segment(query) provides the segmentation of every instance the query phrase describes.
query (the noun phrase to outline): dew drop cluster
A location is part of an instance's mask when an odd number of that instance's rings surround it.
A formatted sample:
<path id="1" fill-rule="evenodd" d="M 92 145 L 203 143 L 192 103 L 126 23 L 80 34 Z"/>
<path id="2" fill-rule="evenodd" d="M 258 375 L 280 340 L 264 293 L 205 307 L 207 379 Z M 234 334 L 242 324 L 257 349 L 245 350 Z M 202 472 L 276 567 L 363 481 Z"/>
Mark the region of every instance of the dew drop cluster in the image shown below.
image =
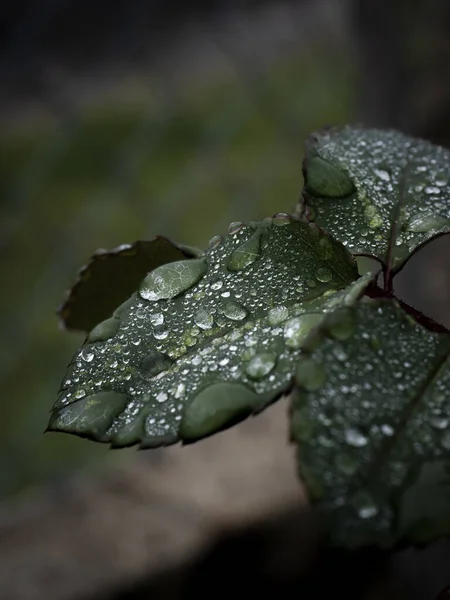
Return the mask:
<path id="1" fill-rule="evenodd" d="M 82 433 L 89 414 L 104 425 L 97 438 L 119 446 L 140 442 L 149 446 L 176 441 L 180 436 L 180 428 L 195 437 L 197 426 L 203 435 L 208 427 L 216 427 L 210 407 L 215 401 L 204 392 L 213 386 L 222 403 L 216 410 L 232 418 L 232 410 L 259 410 L 262 404 L 279 395 L 289 384 L 304 341 L 311 329 L 318 325 L 324 314 L 360 293 L 361 281 L 351 284 L 356 278 L 356 268 L 343 247 L 334 243 L 318 229 L 283 214 L 262 222 L 247 225 L 233 223 L 226 237 L 216 236 L 203 257 L 169 263 L 155 269 L 144 278 L 138 291 L 114 312 L 113 316 L 93 329 L 69 369 L 54 415 L 56 425 Z M 116 409 L 112 412 L 98 399 L 101 392 L 114 393 Z M 197 415 L 205 415 L 202 424 Z"/>

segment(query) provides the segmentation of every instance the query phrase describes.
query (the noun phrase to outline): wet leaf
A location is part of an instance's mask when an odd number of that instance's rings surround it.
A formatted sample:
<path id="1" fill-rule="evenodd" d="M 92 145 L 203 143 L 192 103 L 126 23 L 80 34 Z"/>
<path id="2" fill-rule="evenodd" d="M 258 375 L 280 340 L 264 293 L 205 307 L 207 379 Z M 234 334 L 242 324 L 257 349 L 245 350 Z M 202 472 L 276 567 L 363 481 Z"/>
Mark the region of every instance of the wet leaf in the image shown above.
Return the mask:
<path id="1" fill-rule="evenodd" d="M 309 331 L 320 323 L 325 314 L 339 306 L 350 304 L 363 293 L 373 275 L 358 278 L 355 262 L 343 247 L 316 227 L 282 215 L 258 223 L 233 225 L 228 236 L 213 239 L 204 257 L 175 262 L 156 268 L 141 281 L 139 288 L 108 320 L 96 326 L 72 362 L 51 418 L 50 429 L 77 434 L 121 446 L 140 443 L 144 448 L 172 443 L 179 439 L 192 440 L 211 434 L 261 409 L 281 395 L 291 384 L 294 369 Z M 102 392 L 114 393 L 114 407 L 107 409 L 108 399 Z M 92 410 L 95 418 L 95 429 L 89 421 Z M 115 407 L 126 406 L 119 415 Z"/>
<path id="2" fill-rule="evenodd" d="M 177 260 L 183 260 L 198 255 L 199 251 L 194 248 L 177 245 L 163 237 L 157 237 L 150 241 L 139 241 L 132 244 L 122 245 L 110 251 L 100 250 L 95 253 L 88 264 L 79 271 L 78 278 L 75 284 L 68 293 L 66 299 L 58 311 L 61 324 L 64 328 L 74 330 L 89 331 L 96 325 L 111 315 L 113 311 L 129 297 L 137 287 L 144 276 L 150 271 L 161 265 Z"/>
<path id="3" fill-rule="evenodd" d="M 299 470 L 324 520 L 331 544 L 343 546 L 378 545 L 390 546 L 402 540 L 422 542 L 450 533 L 450 334 L 433 332 L 420 325 L 394 301 L 364 299 L 353 307 L 340 309 L 326 318 L 310 343 L 311 347 L 298 364 L 292 402 L 292 436 L 298 445 Z"/>
<path id="4" fill-rule="evenodd" d="M 370 254 L 398 269 L 418 247 L 437 235 L 450 232 L 450 151 L 421 140 L 412 138 L 395 131 L 368 129 L 347 126 L 341 129 L 333 129 L 321 132 L 309 137 L 304 165 L 305 186 L 301 211 L 345 244 L 349 251 L 358 254 Z"/>

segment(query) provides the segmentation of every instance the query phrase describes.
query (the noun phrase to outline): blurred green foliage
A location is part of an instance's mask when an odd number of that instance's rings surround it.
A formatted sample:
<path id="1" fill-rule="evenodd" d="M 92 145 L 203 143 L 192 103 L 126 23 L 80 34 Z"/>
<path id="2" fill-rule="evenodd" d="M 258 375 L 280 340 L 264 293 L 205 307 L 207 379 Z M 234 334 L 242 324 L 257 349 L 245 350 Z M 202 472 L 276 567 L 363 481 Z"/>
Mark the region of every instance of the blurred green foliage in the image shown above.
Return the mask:
<path id="1" fill-rule="evenodd" d="M 64 435 L 42 433 L 66 367 L 83 336 L 60 332 L 55 311 L 78 269 L 98 247 L 110 248 L 120 244 L 163 234 L 185 243 L 204 246 L 212 235 L 225 231 L 231 221 L 257 219 L 294 207 L 302 185 L 301 167 L 304 138 L 313 130 L 327 124 L 343 124 L 350 119 L 352 102 L 351 69 L 344 53 L 315 53 L 309 48 L 308 53 L 291 60 L 275 61 L 256 72 L 239 72 L 209 81 L 194 81 L 177 89 L 155 80 L 141 96 L 126 102 L 112 98 L 78 110 L 68 108 L 64 116 L 48 122 L 9 127 L 0 139 L 0 195 L 3 292 L 0 296 L 2 327 L 0 374 L 3 395 L 0 407 L 0 496 L 26 491 L 35 483 L 65 475 L 69 470 L 107 457 L 116 460 L 132 451 L 112 453 L 102 446 Z"/>

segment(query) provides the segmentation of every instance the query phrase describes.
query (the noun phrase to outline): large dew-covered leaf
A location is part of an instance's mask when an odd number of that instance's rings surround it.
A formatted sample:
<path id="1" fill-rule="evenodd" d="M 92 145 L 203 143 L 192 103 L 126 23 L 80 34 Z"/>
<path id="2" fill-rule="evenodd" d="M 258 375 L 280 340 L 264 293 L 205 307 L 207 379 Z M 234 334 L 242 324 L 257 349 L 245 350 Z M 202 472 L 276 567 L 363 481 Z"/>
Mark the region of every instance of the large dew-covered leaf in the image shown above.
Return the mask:
<path id="1" fill-rule="evenodd" d="M 409 137 L 396 131 L 348 127 L 325 130 L 309 137 L 304 164 L 305 186 L 300 210 L 308 217 L 343 242 L 352 253 L 373 255 L 386 264 L 398 269 L 418 247 L 438 234 L 450 232 L 450 151 L 422 140 Z"/>
<path id="2" fill-rule="evenodd" d="M 134 292 L 142 279 L 148 272 L 163 264 L 196 256 L 200 251 L 196 249 L 177 245 L 162 236 L 149 241 L 139 241 L 132 244 L 122 245 L 109 251 L 99 250 L 92 256 L 89 263 L 80 269 L 77 280 L 73 287 L 68 291 L 66 299 L 58 311 L 60 318 L 61 325 L 67 329 L 84 331 L 88 332 L 96 325 L 105 319 Z"/>
<path id="3" fill-rule="evenodd" d="M 352 307 L 340 309 L 324 319 L 319 331 L 307 341 L 308 347 L 298 364 L 292 402 L 292 437 L 298 444 L 299 470 L 324 520 L 331 543 L 344 546 L 355 546 L 375 544 L 389 546 L 401 541 L 425 542 L 439 535 L 450 534 L 450 334 L 431 331 L 420 325 L 394 301 L 364 299 Z"/>
<path id="4" fill-rule="evenodd" d="M 139 288 L 111 317 L 91 330 L 85 344 L 75 356 L 62 387 L 61 395 L 54 408 L 49 429 L 77 434 L 117 446 L 139 444 L 149 447 L 200 438 L 223 428 L 253 412 L 258 411 L 281 395 L 290 385 L 302 343 L 311 329 L 319 324 L 325 313 L 340 305 L 352 303 L 372 280 L 372 274 L 358 279 L 355 263 L 344 247 L 316 227 L 282 215 L 247 225 L 233 224 L 227 237 L 214 237 L 204 257 L 174 262 L 158 268 L 144 278 Z"/>

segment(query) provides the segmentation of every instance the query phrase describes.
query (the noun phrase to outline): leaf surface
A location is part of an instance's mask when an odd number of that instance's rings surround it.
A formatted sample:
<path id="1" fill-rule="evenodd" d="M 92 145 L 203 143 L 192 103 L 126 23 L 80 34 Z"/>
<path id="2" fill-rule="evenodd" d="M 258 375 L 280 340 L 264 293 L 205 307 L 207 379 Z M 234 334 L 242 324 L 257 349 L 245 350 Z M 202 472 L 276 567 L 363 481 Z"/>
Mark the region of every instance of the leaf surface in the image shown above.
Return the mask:
<path id="1" fill-rule="evenodd" d="M 437 235 L 450 232 L 450 151 L 419 139 L 412 138 L 395 131 L 346 126 L 340 129 L 332 129 L 314 134 L 308 139 L 304 164 L 305 186 L 300 211 L 345 244 L 351 253 L 372 255 L 397 271 L 416 249 Z"/>
<path id="2" fill-rule="evenodd" d="M 257 223 L 232 225 L 228 236 L 214 238 L 204 257 L 170 263 L 148 274 L 137 291 L 107 320 L 91 331 L 85 344 L 75 356 L 62 387 L 61 396 L 54 408 L 49 429 L 77 434 L 118 446 L 140 443 L 144 447 L 168 444 L 180 439 L 188 441 L 209 435 L 266 406 L 289 388 L 302 345 L 310 330 L 319 324 L 325 314 L 358 298 L 373 278 L 371 274 L 358 279 L 356 264 L 344 247 L 316 227 L 282 215 Z"/>
<path id="3" fill-rule="evenodd" d="M 142 279 L 148 272 L 165 263 L 192 257 L 197 255 L 199 251 L 194 248 L 177 245 L 162 236 L 149 241 L 139 241 L 132 244 L 126 244 L 109 251 L 99 250 L 92 256 L 88 264 L 79 270 L 77 282 L 69 291 L 64 302 L 58 311 L 63 328 L 88 332 L 96 325 L 112 315 L 113 311 L 129 297 L 137 287 Z"/>
<path id="4" fill-rule="evenodd" d="M 309 350 L 299 361 L 292 403 L 291 435 L 298 445 L 299 470 L 324 519 L 331 543 L 342 546 L 380 545 L 389 546 L 403 540 L 422 542 L 450 532 L 450 334 L 432 332 L 420 325 L 394 301 L 364 299 L 353 307 L 339 310 L 325 319 L 318 333 L 308 340 Z"/>

